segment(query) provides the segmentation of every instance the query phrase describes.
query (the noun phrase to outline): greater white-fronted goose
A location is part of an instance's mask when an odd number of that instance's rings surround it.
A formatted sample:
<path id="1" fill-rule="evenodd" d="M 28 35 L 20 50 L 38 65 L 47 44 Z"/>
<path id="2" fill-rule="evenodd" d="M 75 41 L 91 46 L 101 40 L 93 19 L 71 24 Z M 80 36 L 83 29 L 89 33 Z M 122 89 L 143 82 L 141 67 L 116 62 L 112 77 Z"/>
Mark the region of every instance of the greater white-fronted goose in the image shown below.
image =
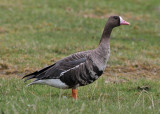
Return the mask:
<path id="1" fill-rule="evenodd" d="M 93 82 L 99 78 L 101 76 L 105 69 L 110 55 L 110 36 L 113 28 L 117 27 L 121 25 L 129 25 L 129 23 L 124 20 L 119 16 L 110 16 L 106 24 L 99 44 L 97 48 L 93 50 L 84 51 L 82 52 L 78 52 L 58 61 L 55 63 L 38 71 L 36 71 L 23 77 L 23 78 L 27 78 L 24 80 L 26 81 L 30 79 L 35 79 L 34 81 L 27 85 L 38 84 L 43 84 L 52 86 L 57 88 L 64 89 L 72 89 L 72 97 L 77 100 L 77 92 L 76 88 L 80 86 L 84 86 L 89 84 Z"/>

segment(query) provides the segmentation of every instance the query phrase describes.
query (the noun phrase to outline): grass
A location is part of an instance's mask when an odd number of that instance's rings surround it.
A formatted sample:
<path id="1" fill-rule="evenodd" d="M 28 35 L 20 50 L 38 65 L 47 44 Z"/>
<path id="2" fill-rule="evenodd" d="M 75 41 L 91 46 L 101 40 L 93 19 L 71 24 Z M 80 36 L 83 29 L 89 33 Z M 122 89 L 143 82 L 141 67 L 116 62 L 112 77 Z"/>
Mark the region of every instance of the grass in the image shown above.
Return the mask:
<path id="1" fill-rule="evenodd" d="M 1 0 L 0 5 L 0 70 L 0 110 L 6 113 L 78 113 L 150 113 L 159 113 L 159 97 L 159 86 L 160 62 L 160 32 L 159 34 L 160 26 L 159 20 L 160 16 L 160 4 L 159 0 L 150 1 L 138 0 L 123 0 L 116 1 L 112 0 L 104 1 L 93 0 L 83 1 L 85 0 L 77 1 L 71 0 L 70 2 L 61 0 L 57 1 L 49 0 L 35 0 L 31 1 L 19 0 Z M 23 75 L 39 69 L 56 61 L 70 54 L 80 51 L 97 48 L 106 20 L 111 15 L 121 15 L 125 20 L 130 22 L 132 26 L 122 26 L 114 29 L 112 34 L 111 43 L 111 54 L 106 71 L 100 79 L 89 86 L 78 88 L 79 100 L 75 101 L 71 99 L 71 90 L 60 90 L 46 86 L 38 85 L 27 88 L 25 86 L 26 84 L 19 78 Z M 152 89 L 148 91 L 141 91 L 136 88 L 139 86 L 148 86 Z M 105 80 L 109 80 L 109 84 L 105 84 Z"/>
<path id="2" fill-rule="evenodd" d="M 71 90 L 64 90 L 54 89 L 50 87 L 46 86 L 32 86 L 28 88 L 24 87 L 24 83 L 20 80 L 12 78 L 8 79 L 3 78 L 0 80 L 1 86 L 5 86 L 0 90 L 0 94 L 4 96 L 0 100 L 1 110 L 8 114 L 9 113 L 92 113 L 146 113 L 160 113 L 159 107 L 160 103 L 159 96 L 160 91 L 159 86 L 159 81 L 148 81 L 144 79 L 139 80 L 136 82 L 129 81 L 129 82 L 118 84 L 119 83 L 110 84 L 106 85 L 104 82 L 104 78 L 102 78 L 95 82 L 95 83 L 85 87 L 78 88 L 79 100 L 76 101 L 71 98 Z M 138 84 L 140 86 L 149 86 L 151 87 L 149 91 L 144 91 L 146 90 L 141 91 L 137 89 Z"/>

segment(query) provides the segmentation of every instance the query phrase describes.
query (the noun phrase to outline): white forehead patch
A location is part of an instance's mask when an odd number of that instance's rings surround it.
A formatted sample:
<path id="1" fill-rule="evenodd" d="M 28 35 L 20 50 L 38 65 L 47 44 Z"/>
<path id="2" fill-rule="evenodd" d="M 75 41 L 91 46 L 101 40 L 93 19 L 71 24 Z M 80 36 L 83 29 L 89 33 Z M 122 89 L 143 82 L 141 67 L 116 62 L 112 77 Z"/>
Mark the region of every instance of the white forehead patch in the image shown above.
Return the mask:
<path id="1" fill-rule="evenodd" d="M 120 17 L 119 15 L 120 20 L 120 24 L 123 20 L 121 16 Z"/>

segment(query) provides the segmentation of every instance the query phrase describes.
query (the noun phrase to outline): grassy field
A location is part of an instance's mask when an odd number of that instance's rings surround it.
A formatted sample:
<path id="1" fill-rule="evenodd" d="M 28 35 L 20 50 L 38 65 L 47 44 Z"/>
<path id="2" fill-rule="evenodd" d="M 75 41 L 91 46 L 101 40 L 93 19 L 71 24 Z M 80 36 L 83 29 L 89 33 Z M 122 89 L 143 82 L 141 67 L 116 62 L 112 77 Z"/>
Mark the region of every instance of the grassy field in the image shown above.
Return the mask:
<path id="1" fill-rule="evenodd" d="M 148 0 L 147 2 L 144 0 L 107 0 L 89 0 L 87 1 L 83 0 L 79 1 L 73 0 L 67 1 L 59 0 L 1 0 L 0 5 L 0 111 L 6 113 L 70 113 L 136 113 L 160 113 L 160 88 L 159 90 L 160 82 L 159 83 L 160 75 L 160 0 Z M 106 71 L 101 78 L 89 86 L 78 88 L 78 92 L 79 100 L 75 101 L 71 99 L 71 90 L 61 90 L 47 86 L 38 85 L 34 86 L 26 87 L 21 77 L 26 74 L 34 71 L 51 64 L 60 59 L 70 54 L 77 52 L 96 48 L 98 44 L 107 18 L 112 15 L 120 15 L 127 21 L 131 23 L 131 26 L 123 26 L 113 29 L 111 41 L 111 54 Z M 143 90 L 144 87 L 147 90 Z"/>

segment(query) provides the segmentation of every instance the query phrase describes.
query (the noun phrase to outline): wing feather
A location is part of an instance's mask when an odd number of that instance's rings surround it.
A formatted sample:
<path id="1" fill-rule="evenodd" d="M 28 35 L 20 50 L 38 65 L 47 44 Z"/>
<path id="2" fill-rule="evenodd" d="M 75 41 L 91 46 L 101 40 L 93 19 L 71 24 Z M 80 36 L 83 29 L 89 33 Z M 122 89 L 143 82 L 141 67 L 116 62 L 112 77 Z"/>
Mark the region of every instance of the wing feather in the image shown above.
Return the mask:
<path id="1" fill-rule="evenodd" d="M 27 78 L 24 80 L 26 81 L 30 79 L 36 78 L 37 80 L 44 79 L 55 79 L 60 77 L 61 73 L 69 71 L 69 69 L 71 69 L 80 64 L 85 62 L 86 60 L 86 54 L 84 53 L 77 53 L 79 54 L 74 54 L 63 59 L 59 61 L 58 61 L 52 65 L 49 66 L 42 69 L 38 71 L 36 71 L 23 77 L 23 78 Z"/>

